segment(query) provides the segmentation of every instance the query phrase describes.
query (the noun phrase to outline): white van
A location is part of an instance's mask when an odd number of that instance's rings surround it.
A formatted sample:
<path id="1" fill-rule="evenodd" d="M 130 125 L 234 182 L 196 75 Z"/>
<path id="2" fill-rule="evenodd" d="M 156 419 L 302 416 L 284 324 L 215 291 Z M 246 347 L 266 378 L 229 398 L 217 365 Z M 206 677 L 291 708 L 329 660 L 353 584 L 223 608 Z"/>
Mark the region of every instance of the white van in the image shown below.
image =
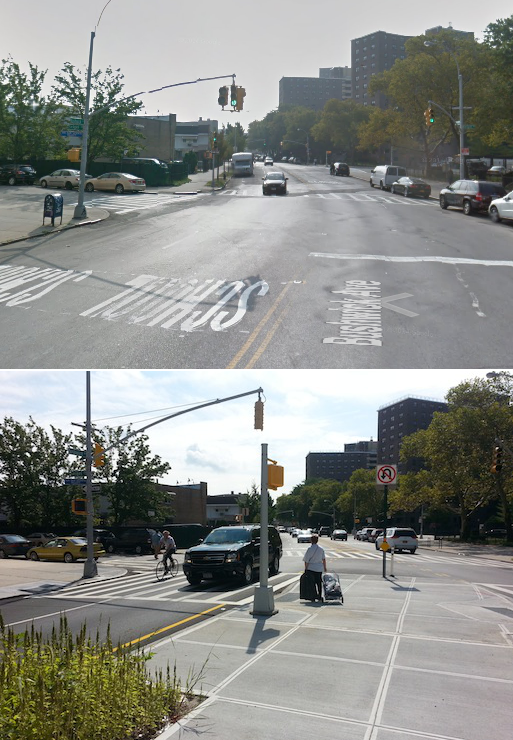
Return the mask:
<path id="1" fill-rule="evenodd" d="M 397 181 L 401 177 L 405 177 L 407 173 L 405 168 L 391 165 L 384 165 L 382 166 L 376 166 L 371 172 L 370 183 L 371 187 L 378 186 L 383 190 L 390 190 L 392 184 Z"/>

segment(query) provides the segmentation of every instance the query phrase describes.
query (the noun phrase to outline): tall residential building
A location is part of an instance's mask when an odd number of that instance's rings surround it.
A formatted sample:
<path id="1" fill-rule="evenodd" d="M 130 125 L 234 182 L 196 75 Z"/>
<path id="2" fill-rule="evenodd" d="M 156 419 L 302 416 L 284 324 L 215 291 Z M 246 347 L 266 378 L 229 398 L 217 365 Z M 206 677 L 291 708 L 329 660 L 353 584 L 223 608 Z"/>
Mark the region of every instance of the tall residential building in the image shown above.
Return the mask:
<path id="1" fill-rule="evenodd" d="M 436 35 L 442 31 L 450 31 L 454 34 L 458 36 L 465 37 L 472 39 L 474 38 L 474 32 L 467 32 L 454 29 L 450 24 L 447 28 L 441 27 L 443 26 L 438 26 L 425 30 L 424 34 L 425 36 L 432 35 Z"/>
<path id="2" fill-rule="evenodd" d="M 351 70 L 347 67 L 335 67 L 331 68 L 320 68 L 318 77 L 282 77 L 279 83 L 279 105 L 301 106 L 315 110 L 322 110 L 327 101 L 331 99 L 345 100 L 351 98 Z"/>
<path id="3" fill-rule="evenodd" d="M 397 59 L 405 59 L 404 43 L 412 36 L 406 36 L 378 31 L 351 41 L 352 96 L 355 101 L 364 105 L 370 105 L 382 108 L 387 108 L 387 97 L 381 93 L 377 93 L 371 96 L 367 89 L 373 75 L 389 70 Z"/>
<path id="4" fill-rule="evenodd" d="M 417 431 L 428 427 L 435 412 L 445 412 L 449 409 L 446 403 L 432 399 L 424 398 L 406 397 L 378 409 L 378 464 L 386 463 L 399 464 L 399 473 L 415 472 L 421 469 L 422 461 L 418 459 L 412 459 L 406 464 L 399 462 L 400 449 L 403 438 Z"/>
<path id="5" fill-rule="evenodd" d="M 317 478 L 337 480 L 341 482 L 349 479 L 354 471 L 363 468 L 370 469 L 376 467 L 377 442 L 370 441 L 351 444 L 345 444 L 345 452 L 310 452 L 306 458 L 306 480 L 311 480 Z"/>

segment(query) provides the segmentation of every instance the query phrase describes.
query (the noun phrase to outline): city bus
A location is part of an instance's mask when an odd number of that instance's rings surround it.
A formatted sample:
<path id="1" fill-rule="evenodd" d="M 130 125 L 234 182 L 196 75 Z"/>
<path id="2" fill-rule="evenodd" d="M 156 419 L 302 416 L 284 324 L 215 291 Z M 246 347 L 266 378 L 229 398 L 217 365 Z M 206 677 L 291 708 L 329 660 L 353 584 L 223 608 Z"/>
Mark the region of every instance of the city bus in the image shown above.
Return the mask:
<path id="1" fill-rule="evenodd" d="M 232 161 L 234 177 L 235 176 L 253 175 L 253 154 L 250 152 L 240 152 L 232 154 Z"/>

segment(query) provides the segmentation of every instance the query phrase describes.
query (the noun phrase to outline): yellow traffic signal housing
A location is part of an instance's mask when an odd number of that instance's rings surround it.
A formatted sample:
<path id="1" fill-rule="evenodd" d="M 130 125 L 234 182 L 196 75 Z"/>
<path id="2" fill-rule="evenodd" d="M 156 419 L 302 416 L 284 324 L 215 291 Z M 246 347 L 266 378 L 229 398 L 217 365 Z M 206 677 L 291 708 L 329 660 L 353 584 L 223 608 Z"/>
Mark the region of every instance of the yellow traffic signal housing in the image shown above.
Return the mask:
<path id="1" fill-rule="evenodd" d="M 239 112 L 243 110 L 244 98 L 246 95 L 246 90 L 242 87 L 238 87 L 236 93 L 236 103 L 237 101 L 236 110 L 239 111 Z"/>
<path id="2" fill-rule="evenodd" d="M 260 400 L 255 401 L 255 407 L 254 428 L 256 429 L 263 430 L 263 421 L 264 403 Z"/>
<path id="3" fill-rule="evenodd" d="M 93 467 L 103 467 L 105 464 L 105 460 L 104 449 L 99 443 L 94 443 L 93 460 Z"/>
<path id="4" fill-rule="evenodd" d="M 492 461 L 492 465 L 490 469 L 491 473 L 499 474 L 502 469 L 502 456 L 503 450 L 499 445 L 495 445 L 493 449 Z"/>
<path id="5" fill-rule="evenodd" d="M 424 112 L 425 124 L 428 128 L 430 125 L 430 111 L 431 110 L 427 109 Z"/>
<path id="6" fill-rule="evenodd" d="M 276 490 L 280 487 L 284 487 L 284 468 L 281 466 L 273 464 L 268 465 L 268 489 Z"/>
<path id="7" fill-rule="evenodd" d="M 68 150 L 67 157 L 69 161 L 74 162 L 79 162 L 81 158 L 81 148 L 70 148 L 72 149 Z"/>
<path id="8" fill-rule="evenodd" d="M 87 515 L 87 500 L 84 498 L 77 498 L 72 500 L 72 513 L 79 515 Z"/>

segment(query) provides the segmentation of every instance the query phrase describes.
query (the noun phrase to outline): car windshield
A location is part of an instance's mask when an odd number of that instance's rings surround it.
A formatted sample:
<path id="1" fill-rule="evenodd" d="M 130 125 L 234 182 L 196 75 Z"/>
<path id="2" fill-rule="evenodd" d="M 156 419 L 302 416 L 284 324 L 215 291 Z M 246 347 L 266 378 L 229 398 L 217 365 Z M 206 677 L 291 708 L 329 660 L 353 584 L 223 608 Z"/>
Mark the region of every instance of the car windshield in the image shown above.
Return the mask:
<path id="1" fill-rule="evenodd" d="M 16 542 L 25 542 L 25 538 L 21 536 L 17 535 L 6 535 L 4 537 L 7 542 L 15 543 Z"/>
<path id="2" fill-rule="evenodd" d="M 271 180 L 284 180 L 284 175 L 281 173 L 271 173 L 267 175 L 266 179 Z"/>
<path id="3" fill-rule="evenodd" d="M 248 530 L 240 528 L 228 528 L 226 529 L 220 529 L 212 531 L 204 540 L 204 544 L 234 544 L 238 543 L 249 542 L 251 538 Z"/>

